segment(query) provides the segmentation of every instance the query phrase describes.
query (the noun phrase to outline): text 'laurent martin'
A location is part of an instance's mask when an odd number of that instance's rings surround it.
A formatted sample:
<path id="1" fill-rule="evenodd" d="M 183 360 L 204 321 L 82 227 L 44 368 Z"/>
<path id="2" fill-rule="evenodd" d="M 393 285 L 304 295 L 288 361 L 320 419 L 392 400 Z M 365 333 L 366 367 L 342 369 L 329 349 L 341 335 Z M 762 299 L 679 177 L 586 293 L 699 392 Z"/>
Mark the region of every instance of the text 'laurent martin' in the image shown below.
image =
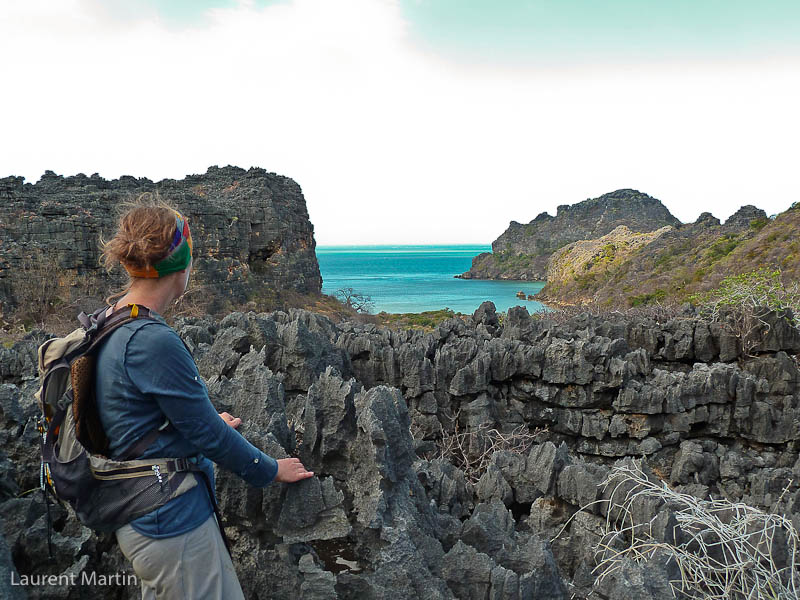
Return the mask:
<path id="1" fill-rule="evenodd" d="M 12 569 L 10 581 L 12 586 L 114 586 L 129 585 L 138 586 L 138 580 L 136 574 L 122 572 L 110 574 L 105 574 L 94 572 L 69 573 L 55 574 L 29 574 L 17 575 Z"/>

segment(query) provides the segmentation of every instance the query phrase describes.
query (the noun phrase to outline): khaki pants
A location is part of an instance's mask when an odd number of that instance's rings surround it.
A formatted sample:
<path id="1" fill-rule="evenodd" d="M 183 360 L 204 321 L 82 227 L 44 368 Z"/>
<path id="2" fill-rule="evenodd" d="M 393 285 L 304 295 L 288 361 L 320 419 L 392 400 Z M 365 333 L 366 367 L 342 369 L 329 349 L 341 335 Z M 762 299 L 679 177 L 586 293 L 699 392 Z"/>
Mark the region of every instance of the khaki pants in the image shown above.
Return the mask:
<path id="1" fill-rule="evenodd" d="M 142 587 L 142 600 L 228 600 L 245 599 L 231 560 L 222 540 L 214 514 L 208 520 L 190 532 L 173 537 L 157 539 L 141 535 L 128 524 L 116 530 L 117 540 L 124 555 L 130 561 Z"/>

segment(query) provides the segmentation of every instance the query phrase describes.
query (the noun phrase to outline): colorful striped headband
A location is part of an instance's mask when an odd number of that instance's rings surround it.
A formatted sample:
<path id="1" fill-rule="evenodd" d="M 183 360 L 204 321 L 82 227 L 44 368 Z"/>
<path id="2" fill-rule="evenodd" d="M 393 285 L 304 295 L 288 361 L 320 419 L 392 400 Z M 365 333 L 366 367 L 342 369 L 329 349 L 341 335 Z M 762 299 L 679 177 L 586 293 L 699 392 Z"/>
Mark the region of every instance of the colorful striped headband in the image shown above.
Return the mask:
<path id="1" fill-rule="evenodd" d="M 146 269 L 139 270 L 125 266 L 130 276 L 144 278 L 157 278 L 186 269 L 190 264 L 192 256 L 192 239 L 187 219 L 175 210 L 176 222 L 176 227 L 170 247 L 165 257 L 153 265 L 149 265 Z"/>

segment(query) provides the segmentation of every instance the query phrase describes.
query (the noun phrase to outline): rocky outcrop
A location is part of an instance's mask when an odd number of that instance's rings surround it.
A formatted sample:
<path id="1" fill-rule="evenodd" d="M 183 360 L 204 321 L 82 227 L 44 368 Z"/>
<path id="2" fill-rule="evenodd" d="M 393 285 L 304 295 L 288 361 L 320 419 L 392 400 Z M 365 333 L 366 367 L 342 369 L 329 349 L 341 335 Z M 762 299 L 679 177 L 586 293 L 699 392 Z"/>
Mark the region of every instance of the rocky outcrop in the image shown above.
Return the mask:
<path id="1" fill-rule="evenodd" d="M 744 356 L 738 341 L 719 324 L 701 321 L 690 307 L 667 323 L 645 318 L 579 316 L 564 324 L 529 316 L 523 308 L 512 309 L 502 321 L 488 302 L 470 318 L 446 320 L 431 333 L 389 330 L 355 323 L 336 325 L 321 316 L 298 310 L 265 314 L 233 313 L 221 321 L 186 319 L 175 326 L 194 353 L 216 406 L 242 417 L 241 433 L 275 457 L 298 455 L 317 475 L 299 484 L 252 489 L 230 473 L 219 471 L 217 488 L 238 572 L 248 598 L 666 598 L 674 563 L 655 556 L 646 563 L 624 562 L 615 574 L 594 585 L 600 541 L 612 552 L 626 541 L 604 539 L 604 526 L 620 516 L 611 486 L 603 486 L 613 467 L 644 456 L 650 478 L 658 476 L 677 490 L 700 498 L 721 497 L 780 512 L 800 527 L 800 373 L 797 362 L 800 334 L 784 314 L 771 313 L 755 356 Z M 39 494 L 24 494 L 38 485 L 37 434 L 29 419 L 35 412 L 30 352 L 42 337 L 20 341 L 2 357 L 17 356 L 3 372 L 1 389 L 0 526 L 20 575 L 40 569 L 115 572 L 126 565 L 111 541 L 96 538 L 65 513 L 56 510 L 55 564 L 46 563 L 45 511 Z M 464 462 L 453 445 L 443 454 L 443 442 L 468 434 L 479 455 L 491 429 L 508 436 L 523 431 L 525 444 L 500 447 L 476 473 L 473 453 Z M 635 522 L 646 523 L 665 541 L 677 532 L 669 506 L 649 501 L 635 505 Z M 99 597 L 95 589 L 28 591 L 30 597 Z M 136 598 L 135 588 L 101 589 L 104 598 Z"/>
<path id="2" fill-rule="evenodd" d="M 725 221 L 724 226 L 731 228 L 745 229 L 751 227 L 751 224 L 762 222 L 762 224 L 766 224 L 766 213 L 762 210 L 753 205 L 745 205 L 739 209 Z"/>
<path id="3" fill-rule="evenodd" d="M 121 204 L 143 192 L 158 192 L 162 198 L 173 203 L 189 217 L 195 244 L 195 276 L 208 295 L 217 298 L 221 306 L 226 298 L 241 305 L 252 293 L 285 289 L 301 293 L 318 293 L 321 289 L 321 279 L 315 253 L 313 230 L 300 187 L 293 180 L 257 168 L 211 167 L 204 175 L 189 175 L 181 181 L 165 180 L 158 182 L 126 176 L 116 180 L 105 180 L 97 175 L 61 177 L 48 170 L 36 184 L 26 184 L 21 177 L 0 178 L 0 302 L 12 304 L 21 300 L 14 295 L 21 289 L 14 277 L 29 277 L 46 262 L 51 276 L 74 279 L 71 284 L 82 283 L 82 287 L 109 288 L 120 285 L 124 278 L 120 271 L 108 278 L 99 265 L 99 238 L 112 235 L 116 225 L 115 216 Z"/>
<path id="4" fill-rule="evenodd" d="M 555 218 L 544 212 L 525 225 L 513 221 L 502 235 L 492 243 L 492 253 L 483 253 L 475 258 L 470 270 L 460 276 L 464 278 L 494 279 L 545 280 L 548 260 L 555 251 L 571 242 L 599 238 L 623 224 L 635 232 L 649 232 L 668 225 L 679 225 L 680 221 L 672 215 L 660 201 L 635 190 L 623 189 L 571 205 L 559 205 Z"/>
<path id="5" fill-rule="evenodd" d="M 762 210 L 749 205 L 741 208 L 723 224 L 709 212 L 702 213 L 695 223 L 661 229 L 649 234 L 608 235 L 598 239 L 576 242 L 561 249 L 553 255 L 548 267 L 547 284 L 534 298 L 542 302 L 578 304 L 589 303 L 623 308 L 655 302 L 683 302 L 698 294 L 714 289 L 725 277 L 749 272 L 762 267 L 781 270 L 786 284 L 794 280 L 800 273 L 794 260 L 785 261 L 786 256 L 797 256 L 800 247 L 788 232 L 800 222 L 800 211 L 787 211 L 770 220 Z M 632 243 L 631 236 L 637 237 L 637 243 Z"/>
<path id="6" fill-rule="evenodd" d="M 551 305 L 594 305 L 619 309 L 659 302 L 666 303 L 696 302 L 692 296 L 713 290 L 728 276 L 750 273 L 762 268 L 780 272 L 783 285 L 790 286 L 800 278 L 800 243 L 794 233 L 800 225 L 800 207 L 797 203 L 784 212 L 768 218 L 764 211 L 752 205 L 742 206 L 723 223 L 709 212 L 701 213 L 694 223 L 681 224 L 656 200 L 633 190 L 622 190 L 570 206 L 560 206 L 556 217 L 543 213 L 526 225 L 514 222 L 493 244 L 493 252 L 476 256 L 470 271 L 458 276 L 464 278 L 543 280 L 547 283 L 539 292 L 527 298 Z"/>

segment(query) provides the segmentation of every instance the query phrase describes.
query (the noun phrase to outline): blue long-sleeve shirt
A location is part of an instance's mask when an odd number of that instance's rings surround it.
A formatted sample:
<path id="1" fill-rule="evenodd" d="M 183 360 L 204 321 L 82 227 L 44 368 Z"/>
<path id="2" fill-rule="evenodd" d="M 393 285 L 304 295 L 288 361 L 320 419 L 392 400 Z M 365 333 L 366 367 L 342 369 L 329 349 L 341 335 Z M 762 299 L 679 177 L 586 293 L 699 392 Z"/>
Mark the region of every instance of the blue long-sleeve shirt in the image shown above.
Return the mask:
<path id="1" fill-rule="evenodd" d="M 117 460 L 123 451 L 168 419 L 175 429 L 164 431 L 139 458 L 168 457 L 196 457 L 200 466 L 208 475 L 213 487 L 214 478 L 211 460 L 240 477 L 253 486 L 262 487 L 273 481 L 277 473 L 277 462 L 251 444 L 222 420 L 209 400 L 207 389 L 190 354 L 176 333 L 153 311 L 156 320 L 140 319 L 124 325 L 110 335 L 98 352 L 96 364 L 96 388 L 99 416 L 110 442 L 110 457 Z M 141 534 L 156 538 L 170 537 L 187 532 L 202 524 L 213 511 L 206 487 L 201 480 L 194 488 L 153 511 L 131 522 L 132 527 Z"/>

